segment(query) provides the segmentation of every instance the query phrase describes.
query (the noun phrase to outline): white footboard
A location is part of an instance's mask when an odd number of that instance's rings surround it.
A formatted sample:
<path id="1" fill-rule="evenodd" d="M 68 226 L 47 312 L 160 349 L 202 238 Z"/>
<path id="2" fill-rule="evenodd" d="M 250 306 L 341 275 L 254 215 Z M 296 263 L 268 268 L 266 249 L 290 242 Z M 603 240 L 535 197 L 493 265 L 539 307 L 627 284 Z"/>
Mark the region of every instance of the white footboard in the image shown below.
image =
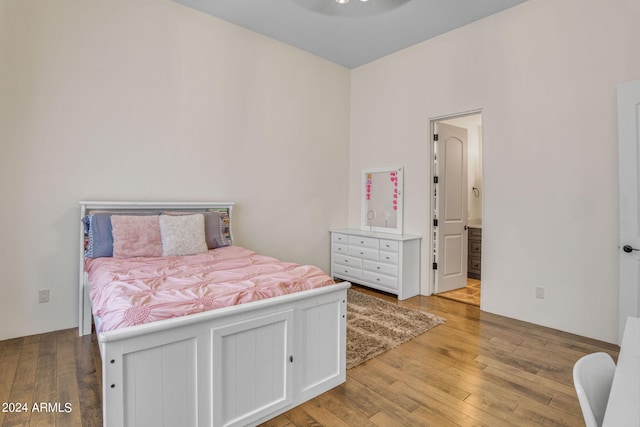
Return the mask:
<path id="1" fill-rule="evenodd" d="M 209 312 L 100 334 L 99 339 L 103 362 L 103 409 L 105 426 L 242 426 L 261 423 L 344 382 L 346 353 L 346 305 L 348 281 L 335 285 L 216 310 Z"/>

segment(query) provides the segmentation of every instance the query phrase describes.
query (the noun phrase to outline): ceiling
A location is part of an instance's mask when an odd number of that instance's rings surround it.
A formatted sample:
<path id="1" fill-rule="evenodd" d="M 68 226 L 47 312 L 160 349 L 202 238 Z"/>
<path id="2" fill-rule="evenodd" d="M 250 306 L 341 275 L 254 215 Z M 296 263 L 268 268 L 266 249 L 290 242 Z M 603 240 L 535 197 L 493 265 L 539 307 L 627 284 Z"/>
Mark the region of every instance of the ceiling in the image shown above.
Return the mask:
<path id="1" fill-rule="evenodd" d="M 415 44 L 522 3 L 527 0 L 370 0 L 366 2 L 351 0 L 345 4 L 339 4 L 334 0 L 173 0 L 185 5 L 275 39 L 348 68 L 354 68 Z"/>

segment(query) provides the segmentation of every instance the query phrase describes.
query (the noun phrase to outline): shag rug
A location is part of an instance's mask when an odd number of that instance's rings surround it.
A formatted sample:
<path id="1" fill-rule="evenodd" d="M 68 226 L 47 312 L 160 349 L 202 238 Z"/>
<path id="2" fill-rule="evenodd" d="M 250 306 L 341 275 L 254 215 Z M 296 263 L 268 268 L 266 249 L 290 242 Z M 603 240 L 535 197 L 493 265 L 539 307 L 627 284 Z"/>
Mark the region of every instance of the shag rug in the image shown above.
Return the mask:
<path id="1" fill-rule="evenodd" d="M 444 319 L 433 314 L 407 308 L 349 289 L 348 293 L 347 316 L 347 342 L 346 369 L 350 369 L 419 335 L 444 322 Z"/>

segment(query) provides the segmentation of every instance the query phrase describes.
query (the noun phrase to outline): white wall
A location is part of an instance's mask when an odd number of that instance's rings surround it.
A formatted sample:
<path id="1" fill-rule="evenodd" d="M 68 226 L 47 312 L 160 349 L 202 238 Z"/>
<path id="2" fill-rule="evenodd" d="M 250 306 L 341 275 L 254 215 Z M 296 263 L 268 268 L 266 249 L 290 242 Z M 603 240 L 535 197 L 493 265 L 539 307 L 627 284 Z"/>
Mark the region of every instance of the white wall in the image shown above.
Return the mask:
<path id="1" fill-rule="evenodd" d="M 313 263 L 329 271 L 329 228 L 346 223 L 349 122 L 349 71 L 319 58 L 167 0 L 51 1 L 0 1 L 0 196 L 4 204 L 0 212 L 0 340 L 76 326 L 79 199 L 171 200 L 230 200 L 236 202 L 236 243 L 290 261 Z M 51 289 L 49 304 L 37 304 L 38 289 Z"/>
<path id="2" fill-rule="evenodd" d="M 468 129 L 468 211 L 468 219 L 470 223 L 481 224 L 482 218 L 482 193 L 483 189 L 482 180 L 482 130 L 481 126 L 473 126 Z"/>
<path id="3" fill-rule="evenodd" d="M 479 109 L 483 111 L 483 233 L 482 306 L 484 310 L 611 342 L 617 342 L 618 282 L 618 236 L 616 84 L 640 78 L 640 58 L 638 52 L 640 3 L 635 0 L 591 0 L 533 0 L 351 71 L 351 135 L 349 223 L 358 226 L 360 169 L 390 165 L 405 165 L 405 232 L 423 235 L 422 289 L 426 293 L 430 288 L 428 262 L 429 176 L 429 119 Z M 545 299 L 535 299 L 535 286 L 545 286 Z"/>

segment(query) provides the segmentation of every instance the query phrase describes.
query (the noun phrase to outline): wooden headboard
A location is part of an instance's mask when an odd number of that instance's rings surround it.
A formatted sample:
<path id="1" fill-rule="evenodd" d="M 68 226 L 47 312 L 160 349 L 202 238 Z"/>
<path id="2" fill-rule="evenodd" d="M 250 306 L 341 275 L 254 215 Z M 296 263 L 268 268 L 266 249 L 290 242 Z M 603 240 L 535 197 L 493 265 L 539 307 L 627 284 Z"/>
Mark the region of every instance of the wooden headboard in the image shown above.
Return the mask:
<path id="1" fill-rule="evenodd" d="M 224 236 L 231 243 L 233 242 L 232 219 L 233 202 L 159 202 L 137 201 L 80 201 L 80 219 L 95 211 L 105 211 L 123 214 L 139 212 L 145 212 L 160 213 L 168 211 L 201 212 L 212 211 L 218 211 L 225 215 L 221 217 L 225 222 Z M 79 250 L 79 297 L 78 301 L 79 329 L 79 335 L 91 334 L 91 309 L 90 300 L 86 286 L 86 275 L 84 269 L 85 231 L 81 220 L 80 225 Z"/>

